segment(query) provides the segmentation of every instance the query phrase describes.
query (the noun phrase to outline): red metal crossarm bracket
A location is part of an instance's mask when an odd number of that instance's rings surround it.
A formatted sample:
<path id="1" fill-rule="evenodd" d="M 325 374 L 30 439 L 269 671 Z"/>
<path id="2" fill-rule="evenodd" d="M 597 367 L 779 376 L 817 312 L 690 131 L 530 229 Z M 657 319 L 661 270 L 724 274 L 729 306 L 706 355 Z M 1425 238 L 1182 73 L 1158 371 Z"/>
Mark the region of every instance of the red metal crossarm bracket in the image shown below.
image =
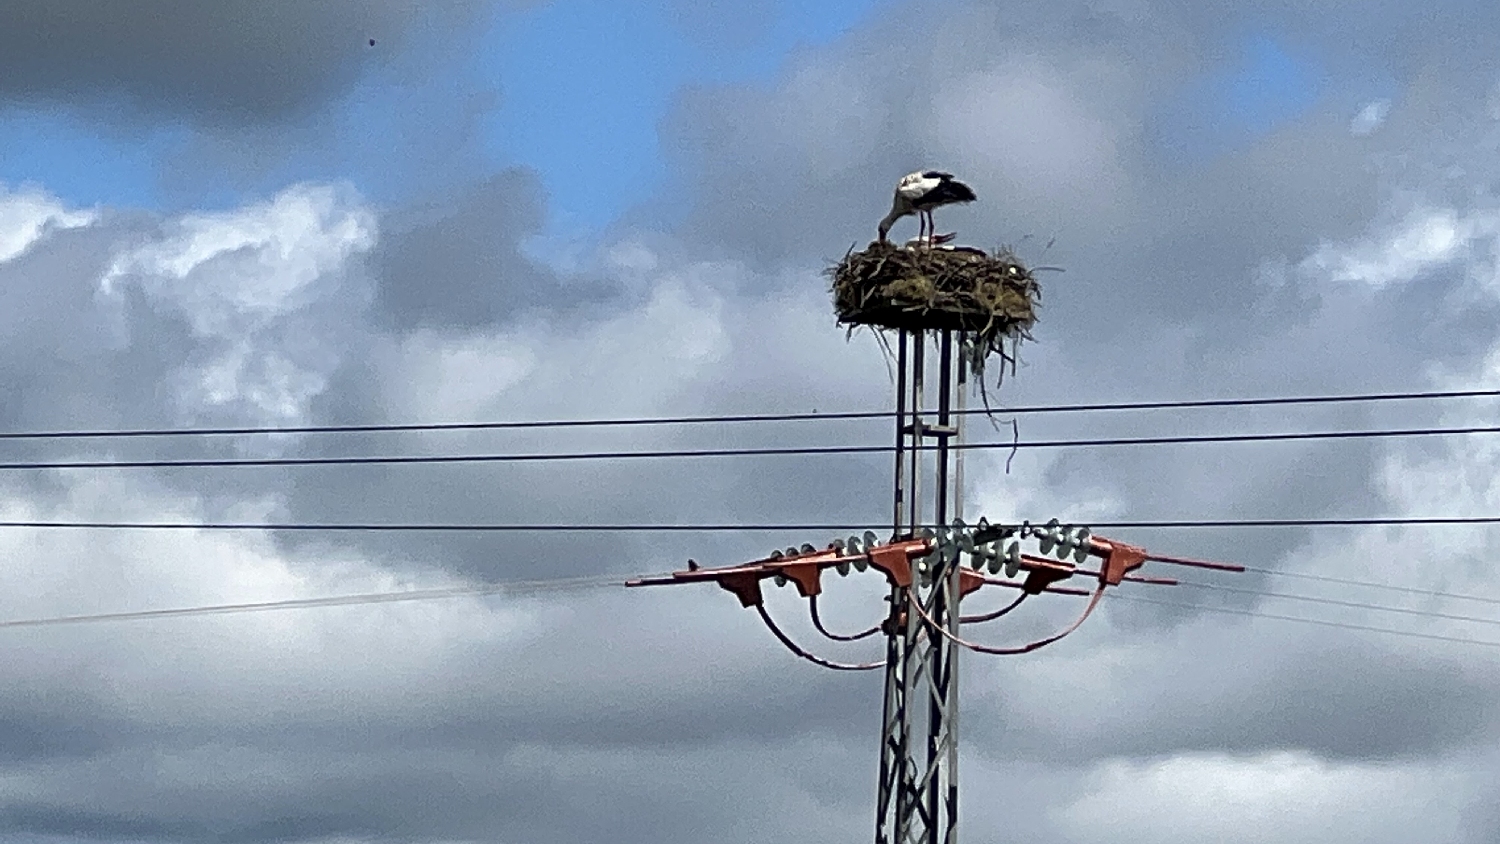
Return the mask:
<path id="1" fill-rule="evenodd" d="M 1101 559 L 1103 564 L 1095 572 L 1068 564 L 1022 554 L 1019 563 L 1029 573 L 1019 588 L 1024 590 L 1023 596 L 1047 591 L 1091 596 L 1088 605 L 1073 623 L 1053 635 L 1015 647 L 993 647 L 969 641 L 935 622 L 918 601 L 909 602 L 936 633 L 972 651 L 994 655 L 1018 655 L 1028 653 L 1058 641 L 1076 631 L 1093 612 L 1107 588 L 1127 581 L 1159 585 L 1178 585 L 1175 579 L 1138 576 L 1129 574 L 1151 560 L 1172 564 L 1225 571 L 1244 572 L 1243 566 L 1151 554 L 1141 548 L 1125 543 L 1096 537 L 1089 540 L 1088 553 Z M 1091 592 L 1052 585 L 1076 574 L 1097 577 L 1097 585 Z M 985 580 L 989 582 L 1015 586 L 1013 581 Z"/>
<path id="2" fill-rule="evenodd" d="M 1020 568 L 1028 574 L 1020 585 L 1027 593 L 1038 594 L 1044 591 L 1057 591 L 1050 588 L 1056 583 L 1076 575 L 1096 577 L 1102 585 L 1117 585 L 1121 582 L 1174 586 L 1179 582 L 1174 579 L 1140 576 L 1124 573 L 1140 567 L 1140 561 L 1125 567 L 1132 562 L 1131 558 L 1115 559 L 1113 567 L 1107 559 L 1106 565 L 1097 570 L 1080 568 L 1072 564 L 1023 554 L 1020 560 Z M 987 578 L 985 582 L 996 582 Z"/>
<path id="3" fill-rule="evenodd" d="M 802 554 L 767 558 L 734 566 L 712 568 L 694 567 L 665 576 L 627 581 L 626 586 L 647 586 L 702 582 L 713 582 L 735 595 L 746 609 L 763 604 L 762 581 L 780 574 L 792 582 L 804 598 L 821 594 L 821 575 L 824 570 L 860 561 L 883 573 L 893 585 L 904 589 L 912 582 L 911 561 L 929 553 L 935 548 L 932 539 L 918 538 L 896 541 L 875 547 L 865 554 L 844 554 L 833 548 Z M 961 594 L 969 594 L 984 585 L 984 579 L 979 573 L 964 569 L 961 575 Z"/>
<path id="4" fill-rule="evenodd" d="M 1089 540 L 1089 554 L 1100 559 L 1102 563 L 1098 570 L 1081 569 L 1072 564 L 1028 555 L 1021 555 L 1019 567 L 1028 572 L 1022 586 L 1028 593 L 1035 594 L 1047 590 L 1054 584 L 1075 575 L 1095 576 L 1101 586 L 1117 586 L 1123 582 L 1175 586 L 1179 582 L 1171 578 L 1148 577 L 1130 574 L 1150 561 L 1230 572 L 1244 572 L 1244 566 L 1153 554 L 1140 547 L 1115 540 L 1094 537 Z"/>
<path id="5" fill-rule="evenodd" d="M 1175 556 L 1155 554 L 1137 546 L 1096 536 L 1089 539 L 1090 555 L 1100 558 L 1105 562 L 1098 573 L 1101 583 L 1108 585 L 1117 585 L 1124 580 L 1140 580 L 1144 582 L 1154 582 L 1151 580 L 1129 577 L 1128 573 L 1140 568 L 1147 560 L 1175 565 L 1220 571 L 1242 573 L 1246 570 L 1244 566 Z"/>
<path id="6" fill-rule="evenodd" d="M 821 594 L 821 574 L 826 569 L 861 561 L 884 574 L 892 585 L 899 588 L 908 588 L 912 581 L 911 561 L 932 552 L 933 540 L 920 538 L 897 541 L 873 548 L 866 554 L 840 554 L 835 548 L 806 554 L 772 557 L 728 567 L 695 567 L 660 577 L 641 578 L 626 582 L 627 586 L 669 585 L 699 582 L 712 582 L 735 595 L 746 609 L 764 603 L 761 582 L 780 574 L 792 582 L 804 598 Z M 1029 574 L 1023 585 L 1027 592 L 1057 591 L 1048 588 L 1054 583 L 1081 572 L 1074 566 L 1024 554 L 1019 566 Z M 974 592 L 990 581 L 977 572 L 964 568 L 960 572 L 961 597 Z"/>
<path id="7" fill-rule="evenodd" d="M 953 631 L 937 623 L 916 599 L 907 603 L 921 615 L 923 620 L 934 633 L 975 652 L 993 655 L 1019 655 L 1028 653 L 1056 642 L 1076 631 L 1091 616 L 1106 589 L 1126 581 L 1162 585 L 1177 585 L 1174 579 L 1147 577 L 1130 574 L 1152 559 L 1159 559 L 1139 547 L 1120 542 L 1094 537 L 1089 544 L 1088 553 L 1103 560 L 1099 570 L 1082 569 L 1070 563 L 1021 554 L 1019 565 L 1028 575 L 1020 585 L 1024 595 L 1052 592 L 1088 595 L 1090 600 L 1082 613 L 1068 626 L 1049 636 L 1017 646 L 999 647 L 985 645 L 962 638 Z M 1076 575 L 1090 575 L 1097 579 L 1097 586 L 1090 592 L 1053 585 Z M 1213 568 L 1241 568 L 1170 557 L 1167 561 Z M 1013 582 L 988 580 L 1014 586 Z"/>
<path id="8" fill-rule="evenodd" d="M 1119 585 L 1125 578 L 1128 573 L 1140 568 L 1148 560 L 1149 555 L 1143 548 L 1125 543 L 1101 538 L 1093 538 L 1090 542 L 1090 555 L 1101 558 L 1103 562 L 1098 575 L 1100 583 L 1104 585 Z"/>
<path id="9" fill-rule="evenodd" d="M 908 538 L 870 547 L 862 554 L 843 553 L 838 546 L 802 553 L 780 554 L 732 567 L 704 568 L 689 560 L 689 569 L 662 576 L 626 581 L 626 586 L 666 585 L 710 581 L 736 596 L 743 607 L 756 609 L 771 632 L 796 655 L 826 668 L 857 671 L 877 669 L 883 662 L 841 663 L 819 657 L 797 645 L 777 626 L 765 609 L 762 580 L 779 577 L 793 582 L 801 595 L 809 600 L 814 624 L 827 637 L 850 642 L 866 635 L 836 636 L 824 631 L 816 611 L 816 596 L 820 595 L 823 570 L 863 563 L 884 574 L 893 587 L 909 592 L 913 587 L 912 560 L 929 555 L 939 546 L 933 538 Z M 988 577 L 970 568 L 959 566 L 959 600 L 988 584 L 1023 590 L 1014 602 L 1000 611 L 973 618 L 975 622 L 999 617 L 1020 604 L 1025 597 L 1045 592 L 1089 596 L 1088 605 L 1073 623 L 1053 635 L 1017 647 L 993 647 L 969 641 L 935 622 L 917 599 L 908 602 L 936 633 L 972 651 L 997 655 L 1025 654 L 1060 640 L 1078 629 L 1097 607 L 1106 588 L 1125 582 L 1176 586 L 1177 580 L 1131 574 L 1150 561 L 1223 571 L 1244 572 L 1243 566 L 1151 554 L 1139 546 L 1100 537 L 1087 539 L 1087 554 L 1101 560 L 1098 570 L 1083 569 L 1073 563 L 1020 554 L 1012 560 L 1027 575 L 1022 582 Z M 1091 576 L 1098 581 L 1093 589 L 1085 590 L 1056 585 L 1076 575 Z M 867 632 L 887 630 L 891 619 Z"/>
<path id="10" fill-rule="evenodd" d="M 870 566 L 886 574 L 888 581 L 894 586 L 901 588 L 909 587 L 912 581 L 910 561 L 914 557 L 919 557 L 931 552 L 933 545 L 932 540 L 923 539 L 901 541 L 874 548 L 866 555 Z M 984 586 L 984 578 L 977 572 L 965 568 L 960 570 L 960 599 Z M 914 545 L 921 550 L 916 553 L 902 546 Z"/>
<path id="11" fill-rule="evenodd" d="M 833 547 L 801 554 L 770 557 L 734 566 L 707 568 L 691 564 L 688 570 L 674 572 L 667 576 L 635 579 L 625 586 L 646 586 L 712 582 L 735 595 L 746 608 L 763 605 L 762 581 L 779 575 L 794 583 L 800 595 L 810 597 L 821 594 L 821 575 L 824 570 L 861 561 L 884 574 L 893 586 L 905 589 L 912 584 L 912 560 L 933 552 L 936 542 L 927 538 L 911 538 L 873 547 L 865 554 L 846 554 Z M 1077 575 L 1094 576 L 1102 587 L 1116 586 L 1123 582 L 1176 586 L 1177 580 L 1133 575 L 1147 560 L 1223 571 L 1244 572 L 1243 566 L 1152 554 L 1137 546 L 1101 537 L 1090 537 L 1088 554 L 1101 560 L 1098 570 L 1082 569 L 1073 564 L 1022 554 L 1017 565 L 1027 575 L 1019 586 L 1030 594 L 1065 591 L 1054 585 Z M 1010 583 L 987 578 L 972 569 L 960 568 L 960 597 L 969 595 L 987 583 Z"/>

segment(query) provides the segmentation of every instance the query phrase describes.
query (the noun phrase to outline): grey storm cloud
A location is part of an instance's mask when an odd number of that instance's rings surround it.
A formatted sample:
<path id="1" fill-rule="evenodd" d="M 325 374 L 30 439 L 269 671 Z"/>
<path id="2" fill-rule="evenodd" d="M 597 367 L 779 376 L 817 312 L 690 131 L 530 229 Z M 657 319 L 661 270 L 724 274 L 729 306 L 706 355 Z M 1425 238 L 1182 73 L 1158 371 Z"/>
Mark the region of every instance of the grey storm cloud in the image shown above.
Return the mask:
<path id="1" fill-rule="evenodd" d="M 1044 277 L 1043 317 L 1008 396 L 1015 403 L 1187 394 L 1335 392 L 1409 382 L 1435 360 L 1462 363 L 1492 338 L 1484 304 L 1459 323 L 1417 302 L 1462 283 L 1459 275 L 1438 276 L 1402 297 L 1350 298 L 1336 306 L 1298 274 L 1267 280 L 1276 260 L 1292 260 L 1363 230 L 1376 213 L 1389 176 L 1369 167 L 1379 152 L 1409 148 L 1424 113 L 1474 114 L 1473 92 L 1489 84 L 1484 73 L 1468 72 L 1461 85 L 1434 84 L 1413 90 L 1380 136 L 1358 139 L 1347 130 L 1357 102 L 1340 95 L 1352 80 L 1334 78 L 1318 108 L 1238 150 L 1201 163 L 1163 159 L 1150 143 L 1153 115 L 1185 93 L 1177 81 L 1186 71 L 1208 69 L 1233 40 L 1225 21 L 1172 5 L 1035 5 L 933 16 L 924 35 L 933 52 L 890 52 L 900 24 L 876 25 L 826 54 L 804 59 L 777 89 L 708 89 L 687 93 L 666 128 L 691 183 L 742 185 L 734 203 L 700 200 L 684 230 L 704 248 L 747 257 L 761 265 L 822 263 L 848 243 L 865 243 L 886 199 L 868 177 L 933 163 L 960 170 L 980 191 L 981 203 L 945 214 L 941 224 L 982 245 L 1017 244 L 1023 256 L 1067 269 Z M 1234 479 L 1244 465 L 1226 452 L 1181 451 L 1174 463 L 1146 450 L 1093 451 L 1065 457 L 1051 468 L 1060 484 L 1096 474 L 1117 478 L 1139 518 L 1202 511 L 1308 517 L 1379 506 L 1366 489 L 1373 451 L 1359 444 L 1320 449 L 1313 465 L 1298 448 L 1262 449 L 1275 458 L 1253 487 Z M 1454 67 L 1433 59 L 1448 27 L 1427 21 L 1406 31 L 1364 21 L 1363 58 L 1404 64 L 1447 80 Z M 1248 424 L 1244 414 L 1111 421 L 1110 433 L 1141 435 Z M 1294 30 L 1299 12 L 1278 7 L 1280 16 L 1247 12 L 1234 25 Z M 1022 435 L 1099 431 L 1080 422 L 1022 419 Z M 1249 552 L 1250 562 L 1268 563 L 1301 539 L 1292 531 Z M 1312 427 L 1358 424 L 1368 418 L 1301 412 L 1294 424 Z M 1278 411 L 1253 417 L 1261 427 L 1284 427 Z M 1228 537 L 1204 550 L 1245 555 Z M 1347 4 L 1350 16 L 1371 11 L 1360 4 Z"/>
<path id="2" fill-rule="evenodd" d="M 657 264 L 630 255 L 628 229 L 600 267 L 565 273 L 526 256 L 546 205 L 538 180 L 521 170 L 473 174 L 466 186 L 364 219 L 351 196 L 285 206 L 314 220 L 304 248 L 328 261 L 316 279 L 276 262 L 280 242 L 246 242 L 184 279 L 160 271 L 189 226 L 138 214 L 49 234 L 0 269 L 5 429 L 262 424 L 283 404 L 297 422 L 360 423 L 882 408 L 890 388 L 874 339 L 834 328 L 818 269 L 872 235 L 896 175 L 929 162 L 957 170 L 979 187 L 982 202 L 939 217 L 945 229 L 1067 269 L 1044 277 L 1044 313 L 1019 374 L 999 392 L 1006 403 L 1215 395 L 1344 392 L 1421 383 L 1433 366 L 1468 371 L 1495 345 L 1494 308 L 1456 261 L 1434 261 L 1404 288 L 1332 284 L 1305 259 L 1393 224 L 1392 185 L 1414 185 L 1464 211 L 1483 203 L 1460 188 L 1483 176 L 1492 10 L 1453 2 L 1425 14 L 1382 3 L 1167 4 L 902 5 L 828 49 L 801 53 L 774 83 L 686 90 L 663 125 L 663 142 L 690 206 L 681 229 L 639 233 Z M 830 674 L 793 660 L 732 597 L 715 589 L 624 592 L 346 611 L 30 632 L 0 659 L 21 689 L 0 696 L 0 823 L 9 833 L 98 840 L 402 840 L 845 841 L 870 833 L 879 715 L 878 676 Z M 1291 627 L 1221 625 L 1210 614 L 1117 604 L 1059 647 L 1014 662 L 965 664 L 965 840 L 1114 840 L 1103 822 L 1079 832 L 1075 789 L 1090 788 L 1090 806 L 1129 808 L 1138 791 L 1090 777 L 1112 765 L 1287 752 L 1346 767 L 1349 783 L 1448 765 L 1483 783 L 1495 760 L 1465 756 L 1497 735 L 1493 665 Z M 208 518 L 250 518 L 310 522 L 850 522 L 879 528 L 889 511 L 887 459 L 686 461 L 160 473 L 86 494 L 68 477 L 2 478 L 11 496 L 41 508 L 115 512 L 139 497 L 191 498 Z M 158 31 L 138 9 L 0 5 L 0 94 L 15 100 L 127 95 L 172 110 L 279 120 L 333 96 L 359 74 L 367 30 L 385 45 L 416 20 L 407 6 L 292 5 L 249 26 L 188 7 Z M 260 584 L 239 560 L 285 554 L 266 593 L 395 588 L 378 577 L 500 580 L 672 569 L 688 556 L 723 564 L 816 536 L 371 533 L 249 539 L 49 538 L 26 548 L 73 573 L 74 586 L 8 596 L 7 613 L 214 601 Z M 1389 505 L 1380 444 L 1101 450 L 1060 455 L 972 456 L 968 474 L 990 517 L 1050 517 L 1021 508 L 1097 492 L 1123 518 L 1372 515 Z M 1292 33 L 1329 58 L 1324 100 L 1268 134 L 1187 163 L 1161 153 L 1160 121 L 1191 118 L 1176 81 L 1215 67 L 1246 24 Z M 670 428 L 50 446 L 49 454 L 429 453 L 887 442 L 879 421 L 836 428 Z M 1394 425 L 1432 421 L 1413 407 L 1021 418 L 1022 439 Z M 1338 545 L 1327 533 L 1160 532 L 1129 537 L 1166 550 L 1275 568 Z M 1379 130 L 1361 138 L 1347 128 L 1365 100 L 1355 75 L 1367 59 L 1388 64 L 1407 82 Z M 1329 816 L 1435 803 L 1441 782 L 1396 801 L 1332 794 Z M 850 590 L 826 608 L 841 630 L 879 617 L 880 594 Z M 1060 607 L 975 636 L 1018 639 L 1066 615 Z M 15 39 L 20 25 L 53 31 L 72 63 Z M 1184 807 L 1179 829 L 1139 840 L 1218 840 Z M 800 604 L 780 594 L 773 607 L 796 637 L 811 635 Z M 98 284 L 121 253 L 145 255 L 107 297 Z M 1178 591 L 1171 598 L 1255 610 L 1257 598 Z M 221 57 L 226 70 L 178 78 L 200 52 Z M 1495 818 L 1473 814 L 1467 840 L 1494 840 Z M 1009 827 L 990 822 L 999 805 L 1033 807 Z M 1393 164 L 1400 153 L 1438 163 L 1437 176 Z M 236 373 L 231 384 L 184 382 L 182 372 Z M 355 584 L 337 580 L 350 556 L 372 563 Z M 218 292 L 214 279 L 237 273 L 259 284 Z M 1250 574 L 1232 583 L 1254 589 L 1287 585 Z M 137 33 L 138 52 L 100 39 Z M 928 41 L 910 43 L 910 21 L 923 20 Z M 686 22 L 715 39 L 715 20 Z M 851 645 L 838 658 L 879 658 Z M 1008 437 L 977 423 L 972 436 Z"/>
<path id="3" fill-rule="evenodd" d="M 379 248 L 377 308 L 399 330 L 422 326 L 445 330 L 468 330 L 520 319 L 539 309 L 558 315 L 610 299 L 606 278 L 566 287 L 554 272 L 538 264 L 520 250 L 525 238 L 539 234 L 545 218 L 542 186 L 535 174 L 517 167 L 469 185 L 454 201 L 428 203 L 387 220 L 387 233 Z"/>
<path id="4" fill-rule="evenodd" d="M 1107 700 L 1069 692 L 1067 673 L 1047 670 L 1040 679 L 1025 665 L 989 665 L 970 676 L 968 738 L 980 752 L 1007 759 L 1080 764 L 1103 758 L 1159 759 L 1185 753 L 1223 752 L 1244 755 L 1291 750 L 1311 753 L 1322 759 L 1386 764 L 1437 757 L 1490 743 L 1500 728 L 1500 710 L 1492 703 L 1497 680 L 1493 673 L 1466 665 L 1458 652 L 1424 652 L 1421 659 L 1397 658 L 1377 640 L 1336 631 L 1315 639 L 1269 628 L 1239 640 L 1226 631 L 1195 630 L 1192 641 L 1148 655 L 1122 657 L 1132 667 L 1130 683 L 1115 686 Z M 1111 657 L 1090 657 L 1089 650 L 1119 653 L 1136 634 L 1128 630 L 1089 634 L 1086 650 L 1074 650 L 1064 663 L 1079 673 L 1108 662 Z"/>
<path id="5" fill-rule="evenodd" d="M 8 0 L 0 6 L 0 103 L 62 102 L 70 107 L 121 101 L 144 113 L 228 125 L 277 123 L 302 117 L 349 89 L 373 63 L 372 50 L 399 51 L 421 36 L 422 27 L 432 27 L 455 39 L 474 26 L 494 4 L 473 0 L 429 6 L 400 2 L 350 2 L 286 3 L 261 0 L 224 6 L 191 2 L 117 2 Z"/>

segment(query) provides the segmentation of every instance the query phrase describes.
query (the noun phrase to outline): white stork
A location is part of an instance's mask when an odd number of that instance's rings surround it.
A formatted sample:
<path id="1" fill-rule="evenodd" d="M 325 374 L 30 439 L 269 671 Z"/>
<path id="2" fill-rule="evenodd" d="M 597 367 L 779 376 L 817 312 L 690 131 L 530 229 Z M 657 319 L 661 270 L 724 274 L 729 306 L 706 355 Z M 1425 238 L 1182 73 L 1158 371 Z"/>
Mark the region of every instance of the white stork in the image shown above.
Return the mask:
<path id="1" fill-rule="evenodd" d="M 886 242 L 889 230 L 896 221 L 902 217 L 914 214 L 919 216 L 920 226 L 919 239 L 935 230 L 930 212 L 938 206 L 975 201 L 976 196 L 972 188 L 957 179 L 950 173 L 933 170 L 913 172 L 903 177 L 896 187 L 891 210 L 879 224 L 879 242 Z"/>

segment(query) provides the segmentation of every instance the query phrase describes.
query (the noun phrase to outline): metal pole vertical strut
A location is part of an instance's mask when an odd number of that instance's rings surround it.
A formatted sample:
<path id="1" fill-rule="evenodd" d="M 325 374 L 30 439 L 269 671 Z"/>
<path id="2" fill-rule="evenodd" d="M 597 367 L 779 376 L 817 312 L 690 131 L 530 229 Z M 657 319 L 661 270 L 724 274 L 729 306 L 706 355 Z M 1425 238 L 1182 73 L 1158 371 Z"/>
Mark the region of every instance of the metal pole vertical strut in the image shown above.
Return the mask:
<path id="1" fill-rule="evenodd" d="M 897 635 L 902 637 L 901 654 L 902 712 L 903 720 L 900 725 L 902 752 L 898 774 L 898 786 L 896 840 L 904 844 L 921 841 L 921 832 L 926 827 L 927 815 L 918 769 L 915 703 L 920 703 L 920 690 L 925 662 L 920 653 L 922 638 L 921 617 L 909 608 L 910 593 L 903 591 L 901 623 Z M 913 536 L 920 527 L 922 510 L 922 472 L 925 467 L 922 447 L 924 443 L 923 392 L 926 370 L 924 332 L 919 329 L 911 332 L 912 351 L 909 374 L 908 423 L 903 432 L 908 441 L 910 457 L 910 474 L 908 480 L 908 518 L 902 533 Z"/>
<path id="2" fill-rule="evenodd" d="M 908 429 L 905 434 L 909 439 L 911 470 L 909 481 L 909 519 L 904 533 L 915 533 L 921 526 L 922 503 L 921 496 L 922 487 L 921 476 L 924 464 L 922 453 L 924 426 L 922 405 L 925 374 L 925 338 L 922 330 L 914 330 L 912 338 L 912 353 L 910 375 L 910 400 Z"/>
<path id="3" fill-rule="evenodd" d="M 967 332 L 959 331 L 958 336 L 958 347 L 956 351 L 956 393 L 954 399 L 954 431 L 952 438 L 954 446 L 961 446 L 963 439 L 962 422 L 966 415 L 966 410 L 968 383 L 968 365 L 970 353 L 970 339 Z M 963 510 L 963 485 L 964 449 L 956 448 L 953 456 L 954 468 L 952 507 L 954 518 L 962 518 Z"/>
<path id="4" fill-rule="evenodd" d="M 906 409 L 906 380 L 908 361 L 908 333 L 901 330 L 898 342 L 899 346 L 897 370 L 896 403 L 896 443 L 895 454 L 893 536 L 899 535 L 902 531 L 902 514 L 905 502 L 905 493 L 903 471 L 903 463 L 906 439 L 903 428 L 908 424 Z"/>
<path id="5" fill-rule="evenodd" d="M 885 627 L 887 638 L 886 669 L 879 776 L 877 788 L 876 837 L 881 844 L 891 844 L 891 819 L 904 815 L 900 785 L 906 760 L 905 667 L 904 638 L 897 633 L 903 625 L 905 610 L 904 591 L 893 586 L 889 597 L 890 611 Z M 896 396 L 896 441 L 894 475 L 893 537 L 901 535 L 907 495 L 904 471 L 907 438 L 905 433 L 909 422 L 907 406 L 907 377 L 909 365 L 909 333 L 899 331 Z"/>
<path id="6" fill-rule="evenodd" d="M 946 665 L 948 681 L 946 691 L 946 748 L 948 773 L 946 800 L 947 829 L 945 839 L 946 844 L 957 844 L 958 790 L 958 736 L 959 714 L 958 682 L 960 649 L 954 638 L 945 638 L 943 644 L 947 649 Z M 968 360 L 967 333 L 960 330 L 955 350 L 956 412 L 952 418 L 952 445 L 962 445 L 962 422 L 965 418 Z M 943 621 L 956 639 L 960 631 L 961 567 L 959 561 L 953 560 L 943 579 L 947 614 Z M 952 457 L 954 462 L 950 519 L 961 519 L 963 515 L 963 448 L 954 449 Z"/>
<path id="7" fill-rule="evenodd" d="M 944 435 L 939 437 L 936 467 L 936 492 L 935 523 L 947 525 L 949 467 L 948 462 L 950 454 L 948 438 L 945 433 L 952 421 L 951 409 L 952 391 L 951 379 L 952 369 L 952 331 L 942 329 L 939 333 L 939 379 L 938 426 L 944 430 Z"/>
<path id="8" fill-rule="evenodd" d="M 928 661 L 929 721 L 927 739 L 926 780 L 928 791 L 927 802 L 930 821 L 927 831 L 928 844 L 954 844 L 956 840 L 956 766 L 951 763 L 956 757 L 956 678 L 954 670 L 958 656 L 958 647 L 950 637 L 927 635 L 925 648 Z M 954 370 L 952 332 L 944 329 L 940 335 L 938 422 L 934 431 L 938 444 L 935 472 L 936 524 L 949 524 L 951 437 L 957 434 L 952 408 Z M 930 602 L 932 619 L 955 634 L 958 615 L 957 560 L 940 563 L 930 573 L 930 595 L 920 599 Z"/>
<path id="9" fill-rule="evenodd" d="M 918 600 L 934 621 L 957 633 L 958 568 L 956 562 L 915 569 L 911 589 L 892 589 L 888 624 L 885 694 L 876 833 L 877 844 L 956 844 L 957 798 L 957 646 L 948 638 L 930 635 L 909 601 Z M 926 371 L 925 338 L 921 330 L 900 332 L 897 384 L 897 436 L 894 507 L 895 535 L 914 535 L 922 527 L 924 474 L 930 467 L 932 511 L 936 522 L 944 524 L 961 515 L 962 453 L 952 448 L 960 434 L 962 414 L 954 414 L 955 392 L 961 410 L 967 381 L 963 364 L 964 335 L 942 330 L 935 339 L 939 354 L 937 402 L 933 421 L 922 405 Z M 923 459 L 930 450 L 934 460 Z"/>

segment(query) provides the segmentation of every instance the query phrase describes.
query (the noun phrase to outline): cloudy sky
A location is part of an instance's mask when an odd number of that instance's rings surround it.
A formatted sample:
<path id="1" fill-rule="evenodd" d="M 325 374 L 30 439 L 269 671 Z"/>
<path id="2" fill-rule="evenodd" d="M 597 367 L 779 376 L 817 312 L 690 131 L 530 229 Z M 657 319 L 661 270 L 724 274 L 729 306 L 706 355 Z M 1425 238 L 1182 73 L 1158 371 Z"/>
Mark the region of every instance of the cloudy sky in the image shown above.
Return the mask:
<path id="1" fill-rule="evenodd" d="M 835 326 L 821 270 L 872 234 L 897 176 L 930 165 L 963 173 L 982 200 L 940 217 L 966 241 L 1066 268 L 1043 276 L 1045 308 L 1004 404 L 1490 389 L 1500 377 L 1500 9 L 1483 2 L 1097 0 L 744 2 L 545 0 L 250 2 L 0 0 L 0 431 L 526 420 L 885 408 L 892 387 L 876 341 Z M 236 615 L 0 629 L 0 840 L 19 842 L 846 842 L 871 838 L 881 679 L 826 672 L 788 655 L 733 598 L 710 587 L 631 591 L 610 587 Z M 968 842 L 1493 842 L 1499 840 L 1500 532 L 1484 527 L 1355 528 L 1118 531 L 1155 550 L 1245 563 L 1246 576 L 1183 575 L 1200 586 L 1122 589 L 1078 634 L 1026 658 L 968 657 L 963 667 L 962 836 Z M 885 525 L 890 464 L 879 454 L 610 462 L 0 471 L 0 521 Z M 663 534 L 0 529 L 0 621 L 449 586 L 666 571 L 695 559 L 722 565 L 831 535 L 748 531 Z M 1500 513 L 1500 442 L 1481 436 L 1035 450 L 972 453 L 966 467 L 970 516 L 1087 521 L 1491 515 Z M 263 437 L 3 440 L 3 462 L 472 453 L 887 443 L 887 424 L 858 422 Z M 1019 417 L 1022 440 L 1494 424 L 1492 399 Z M 971 635 L 1010 645 L 1062 624 L 1078 606 L 1059 596 Z M 831 583 L 825 613 L 848 629 L 879 615 L 879 583 Z M 812 635 L 794 598 L 778 592 L 771 605 L 798 637 Z M 835 659 L 878 659 L 872 648 L 830 645 Z"/>

